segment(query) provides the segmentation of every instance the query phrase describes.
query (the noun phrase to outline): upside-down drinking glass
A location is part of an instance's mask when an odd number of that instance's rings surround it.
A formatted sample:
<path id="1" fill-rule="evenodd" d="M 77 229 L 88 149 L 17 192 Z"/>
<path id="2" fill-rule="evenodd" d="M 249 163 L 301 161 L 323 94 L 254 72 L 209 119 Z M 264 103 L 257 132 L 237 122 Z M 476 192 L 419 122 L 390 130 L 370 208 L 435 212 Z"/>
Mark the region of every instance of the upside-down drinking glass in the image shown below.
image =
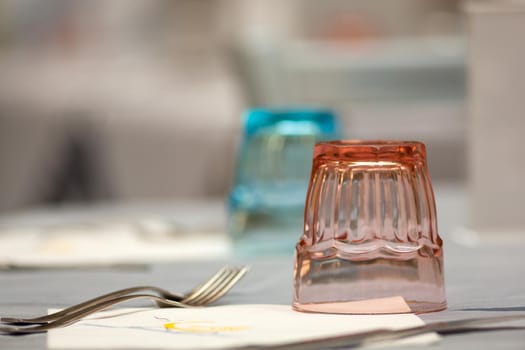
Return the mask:
<path id="1" fill-rule="evenodd" d="M 442 239 L 438 236 L 434 196 L 427 168 L 425 144 L 418 142 L 390 141 L 336 141 L 315 144 L 312 171 L 305 207 L 304 222 L 304 232 L 296 246 L 294 277 L 294 308 L 300 311 L 342 313 L 365 313 L 428 312 L 446 309 L 444 285 Z M 395 305 L 400 299 L 403 305 Z"/>

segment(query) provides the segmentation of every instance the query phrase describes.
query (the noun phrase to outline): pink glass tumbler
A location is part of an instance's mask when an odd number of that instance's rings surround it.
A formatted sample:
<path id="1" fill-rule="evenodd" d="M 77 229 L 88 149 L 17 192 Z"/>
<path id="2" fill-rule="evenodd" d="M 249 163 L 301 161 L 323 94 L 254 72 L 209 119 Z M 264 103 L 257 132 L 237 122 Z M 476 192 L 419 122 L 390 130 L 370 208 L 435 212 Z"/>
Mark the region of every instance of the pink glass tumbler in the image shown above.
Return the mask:
<path id="1" fill-rule="evenodd" d="M 427 168 L 425 144 L 418 142 L 392 141 L 335 141 L 315 144 L 312 171 L 305 207 L 304 232 L 296 247 L 294 278 L 294 309 L 301 311 L 336 313 L 363 313 L 367 314 L 411 312 L 420 313 L 446 309 L 444 283 L 442 242 L 437 230 L 435 200 Z"/>

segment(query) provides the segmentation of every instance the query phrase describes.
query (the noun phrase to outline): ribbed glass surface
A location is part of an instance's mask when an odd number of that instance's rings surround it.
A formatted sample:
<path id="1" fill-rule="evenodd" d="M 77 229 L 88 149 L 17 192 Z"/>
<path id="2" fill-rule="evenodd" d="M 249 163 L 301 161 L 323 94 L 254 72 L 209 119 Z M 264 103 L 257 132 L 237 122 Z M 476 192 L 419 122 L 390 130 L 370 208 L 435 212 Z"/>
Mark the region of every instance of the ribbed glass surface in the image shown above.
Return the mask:
<path id="1" fill-rule="evenodd" d="M 295 296 L 295 308 L 307 310 L 310 303 L 328 303 L 398 296 L 403 296 L 414 312 L 420 312 L 441 309 L 446 306 L 443 284 L 442 255 L 442 242 L 437 232 L 435 201 L 427 169 L 425 146 L 417 142 L 371 141 L 324 142 L 316 145 L 304 217 L 304 233 L 296 247 Z"/>

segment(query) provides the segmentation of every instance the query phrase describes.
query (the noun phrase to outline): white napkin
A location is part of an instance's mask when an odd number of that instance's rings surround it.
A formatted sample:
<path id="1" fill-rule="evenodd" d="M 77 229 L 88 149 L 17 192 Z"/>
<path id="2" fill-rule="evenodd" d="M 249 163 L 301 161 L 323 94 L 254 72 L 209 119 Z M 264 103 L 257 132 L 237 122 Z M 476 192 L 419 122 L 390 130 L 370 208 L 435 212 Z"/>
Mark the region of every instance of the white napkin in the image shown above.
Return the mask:
<path id="1" fill-rule="evenodd" d="M 382 328 L 401 329 L 425 324 L 420 318 L 413 314 L 377 315 L 344 315 L 304 313 L 293 311 L 289 305 L 253 304 L 255 305 L 232 305 L 190 309 L 118 309 L 99 313 L 74 325 L 50 331 L 48 337 L 48 349 L 142 349 L 146 348 L 165 349 L 217 349 L 249 345 L 269 345 L 365 331 Z M 439 337 L 435 332 L 395 342 L 405 344 L 428 344 L 438 341 Z"/>
<path id="2" fill-rule="evenodd" d="M 35 228 L 7 229 L 0 230 L 0 268 L 19 267 L 55 267 L 139 264 L 143 263 L 176 261 L 197 259 L 201 260 L 222 258 L 230 255 L 230 244 L 225 233 L 218 232 L 195 232 L 170 235 L 160 230 L 143 232 L 126 223 L 114 223 L 95 225 L 65 225 L 58 229 L 39 229 Z"/>

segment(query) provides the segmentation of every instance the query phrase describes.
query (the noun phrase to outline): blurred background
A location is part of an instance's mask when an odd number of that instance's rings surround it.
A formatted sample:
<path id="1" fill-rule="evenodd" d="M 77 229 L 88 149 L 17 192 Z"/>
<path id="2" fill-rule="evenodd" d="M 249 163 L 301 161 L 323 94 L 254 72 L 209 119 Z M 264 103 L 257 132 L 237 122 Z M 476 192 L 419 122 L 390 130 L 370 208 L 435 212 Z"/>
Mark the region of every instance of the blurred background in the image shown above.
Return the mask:
<path id="1" fill-rule="evenodd" d="M 427 143 L 433 182 L 464 182 L 466 174 L 465 156 L 465 25 L 460 2 L 453 0 L 394 0 L 390 1 L 316 0 L 115 0 L 111 1 L 51 0 L 0 0 L 0 212 L 52 203 L 114 201 L 184 197 L 218 197 L 226 195 L 231 184 L 242 111 L 251 106 L 320 106 L 334 109 L 343 122 L 345 138 L 390 139 L 417 139 Z"/>

